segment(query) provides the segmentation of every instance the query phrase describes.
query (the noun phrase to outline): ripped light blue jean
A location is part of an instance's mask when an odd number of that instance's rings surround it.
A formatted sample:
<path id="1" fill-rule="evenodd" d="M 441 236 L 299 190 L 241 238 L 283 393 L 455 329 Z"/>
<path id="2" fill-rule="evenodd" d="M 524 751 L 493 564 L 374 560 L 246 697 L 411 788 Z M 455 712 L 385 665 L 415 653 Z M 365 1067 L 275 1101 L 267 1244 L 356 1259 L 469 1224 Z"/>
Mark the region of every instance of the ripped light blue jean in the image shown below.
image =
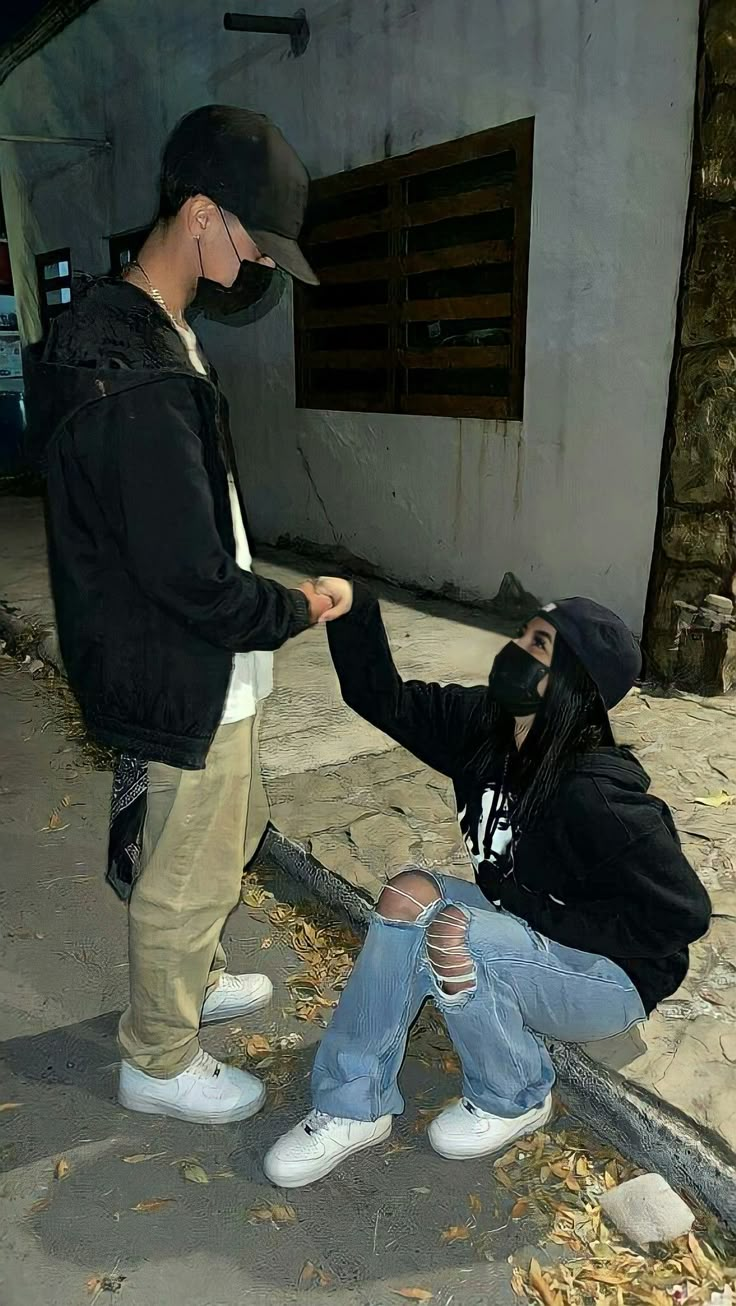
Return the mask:
<path id="1" fill-rule="evenodd" d="M 334 1116 L 365 1120 L 403 1112 L 404 1102 L 397 1083 L 410 1027 L 426 998 L 431 997 L 442 1011 L 463 1070 L 463 1093 L 477 1106 L 501 1117 L 513 1118 L 542 1104 L 554 1081 L 554 1069 L 542 1036 L 565 1042 L 600 1040 L 617 1034 L 647 1018 L 639 994 L 624 971 L 608 959 L 557 944 L 534 932 L 525 922 L 492 906 L 475 885 L 450 876 L 432 876 L 442 896 L 411 922 L 387 919 L 375 913 L 364 946 L 318 1051 L 312 1074 L 313 1107 Z M 459 907 L 467 922 L 467 947 L 475 977 L 472 986 L 450 997 L 439 985 L 426 951 L 426 930 L 439 912 L 450 905 Z"/>

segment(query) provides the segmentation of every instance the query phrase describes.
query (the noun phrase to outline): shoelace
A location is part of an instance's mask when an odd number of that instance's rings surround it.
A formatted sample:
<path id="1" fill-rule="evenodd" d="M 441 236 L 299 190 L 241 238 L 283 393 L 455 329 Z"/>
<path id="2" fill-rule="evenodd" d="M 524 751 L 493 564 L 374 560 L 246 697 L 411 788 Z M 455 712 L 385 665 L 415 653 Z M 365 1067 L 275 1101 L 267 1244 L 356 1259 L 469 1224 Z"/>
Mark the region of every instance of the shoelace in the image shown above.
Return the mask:
<path id="1" fill-rule="evenodd" d="M 469 1099 L 464 1096 L 461 1100 L 462 1106 L 470 1115 L 482 1117 L 485 1113 L 479 1108 Z"/>
<path id="2" fill-rule="evenodd" d="M 187 1072 L 198 1077 L 203 1077 L 215 1078 L 219 1077 L 222 1067 L 215 1059 L 202 1048 L 197 1055 L 187 1068 Z"/>
<path id="3" fill-rule="evenodd" d="M 305 1120 L 303 1126 L 306 1133 L 310 1136 L 317 1134 L 327 1128 L 337 1118 L 314 1109 Z"/>

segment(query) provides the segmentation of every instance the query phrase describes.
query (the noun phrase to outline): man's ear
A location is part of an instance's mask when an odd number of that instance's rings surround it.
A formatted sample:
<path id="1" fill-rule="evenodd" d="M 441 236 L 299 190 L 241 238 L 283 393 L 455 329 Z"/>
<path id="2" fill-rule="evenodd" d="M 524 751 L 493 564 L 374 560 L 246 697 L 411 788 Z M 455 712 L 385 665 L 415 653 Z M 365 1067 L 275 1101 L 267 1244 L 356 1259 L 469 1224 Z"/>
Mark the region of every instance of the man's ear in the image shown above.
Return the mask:
<path id="1" fill-rule="evenodd" d="M 211 200 L 201 194 L 188 199 L 183 207 L 186 225 L 190 235 L 196 238 L 201 237 L 213 220 L 216 213 L 216 207 Z"/>

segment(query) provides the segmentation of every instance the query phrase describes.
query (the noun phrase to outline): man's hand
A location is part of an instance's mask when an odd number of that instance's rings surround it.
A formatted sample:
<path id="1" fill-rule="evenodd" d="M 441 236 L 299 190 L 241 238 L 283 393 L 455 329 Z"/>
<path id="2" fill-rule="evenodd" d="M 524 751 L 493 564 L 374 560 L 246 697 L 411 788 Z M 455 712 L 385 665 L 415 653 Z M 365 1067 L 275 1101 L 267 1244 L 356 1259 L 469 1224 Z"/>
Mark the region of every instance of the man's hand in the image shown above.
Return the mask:
<path id="1" fill-rule="evenodd" d="M 329 608 L 320 616 L 319 621 L 322 624 L 335 620 L 349 613 L 353 604 L 353 586 L 349 581 L 339 578 L 321 577 L 317 580 L 315 588 L 317 595 L 329 598 L 330 602 Z"/>
<path id="2" fill-rule="evenodd" d="M 332 606 L 332 600 L 328 593 L 318 592 L 313 582 L 305 581 L 297 587 L 306 597 L 309 605 L 309 614 L 310 626 L 322 621 Z"/>

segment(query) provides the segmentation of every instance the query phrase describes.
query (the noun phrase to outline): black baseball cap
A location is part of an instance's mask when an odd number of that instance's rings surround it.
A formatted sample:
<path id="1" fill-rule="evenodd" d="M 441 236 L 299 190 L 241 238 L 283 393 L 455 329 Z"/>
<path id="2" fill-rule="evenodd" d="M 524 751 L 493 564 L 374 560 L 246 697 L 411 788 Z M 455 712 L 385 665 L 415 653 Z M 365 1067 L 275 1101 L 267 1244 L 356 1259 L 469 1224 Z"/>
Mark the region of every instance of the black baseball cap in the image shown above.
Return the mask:
<path id="1" fill-rule="evenodd" d="M 622 619 L 606 608 L 587 598 L 575 597 L 547 605 L 534 614 L 550 623 L 578 658 L 597 688 L 607 711 L 617 705 L 631 690 L 641 674 L 642 660 L 639 644 Z"/>
<path id="2" fill-rule="evenodd" d="M 191 112 L 181 120 L 170 136 L 164 150 L 163 169 L 173 173 L 192 194 L 202 194 L 238 218 L 261 251 L 292 276 L 309 284 L 318 284 L 318 279 L 299 248 L 297 241 L 303 222 L 308 198 L 309 176 L 299 157 L 274 124 L 265 116 L 235 106 L 205 105 Z"/>

